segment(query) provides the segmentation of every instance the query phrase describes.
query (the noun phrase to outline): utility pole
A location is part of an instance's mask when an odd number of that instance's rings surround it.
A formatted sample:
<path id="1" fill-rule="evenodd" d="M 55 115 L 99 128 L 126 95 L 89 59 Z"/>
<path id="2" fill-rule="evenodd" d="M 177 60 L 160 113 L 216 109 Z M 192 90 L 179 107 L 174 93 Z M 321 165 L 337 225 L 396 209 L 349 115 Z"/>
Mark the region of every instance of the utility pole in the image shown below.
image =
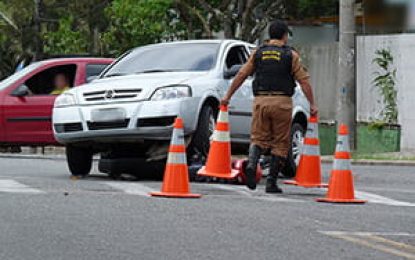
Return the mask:
<path id="1" fill-rule="evenodd" d="M 35 36 L 34 43 L 34 50 L 35 48 L 34 58 L 35 60 L 39 60 L 43 54 L 41 38 L 41 24 L 40 11 L 42 3 L 41 0 L 34 0 L 34 17 L 33 15 L 34 23 Z"/>
<path id="2" fill-rule="evenodd" d="M 356 145 L 356 97 L 355 74 L 355 16 L 354 12 L 355 4 L 355 0 L 339 0 L 340 9 L 339 22 L 339 47 L 338 86 L 338 102 L 336 119 L 338 124 L 343 123 L 349 127 L 350 135 L 350 146 L 353 151 Z"/>

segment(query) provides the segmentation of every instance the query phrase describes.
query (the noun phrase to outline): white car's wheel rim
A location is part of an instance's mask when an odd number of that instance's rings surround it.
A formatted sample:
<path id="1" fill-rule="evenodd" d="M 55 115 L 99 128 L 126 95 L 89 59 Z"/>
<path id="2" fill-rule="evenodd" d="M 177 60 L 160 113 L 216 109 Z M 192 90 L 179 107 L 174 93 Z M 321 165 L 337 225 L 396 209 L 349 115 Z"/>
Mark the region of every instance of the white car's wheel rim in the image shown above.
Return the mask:
<path id="1" fill-rule="evenodd" d="M 299 163 L 300 157 L 302 146 L 303 146 L 304 136 L 301 130 L 296 130 L 293 135 L 292 146 L 292 154 L 294 161 L 296 164 L 297 166 Z"/>
<path id="2" fill-rule="evenodd" d="M 213 114 L 212 113 L 209 117 L 208 132 L 209 137 L 210 141 L 212 141 L 213 135 L 216 125 L 215 119 Z"/>

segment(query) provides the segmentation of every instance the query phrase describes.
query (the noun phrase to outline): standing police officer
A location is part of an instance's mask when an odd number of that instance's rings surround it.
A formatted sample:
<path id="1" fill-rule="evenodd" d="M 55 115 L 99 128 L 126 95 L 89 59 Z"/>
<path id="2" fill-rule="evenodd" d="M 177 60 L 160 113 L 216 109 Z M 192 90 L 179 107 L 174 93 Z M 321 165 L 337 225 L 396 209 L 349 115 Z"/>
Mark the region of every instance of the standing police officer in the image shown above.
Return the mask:
<path id="1" fill-rule="evenodd" d="M 290 47 L 286 45 L 288 41 L 288 34 L 291 32 L 285 22 L 278 20 L 270 24 L 269 31 L 270 40 L 253 52 L 248 61 L 241 69 L 232 83 L 227 93 L 220 103 L 223 105 L 227 105 L 235 91 L 242 85 L 246 78 L 255 73 L 255 79 L 253 83 L 253 92 L 255 97 L 253 107 L 253 111 L 251 131 L 251 142 L 246 170 L 248 188 L 252 189 L 256 189 L 255 173 L 258 161 L 261 154 L 265 149 L 270 149 L 272 154 L 269 174 L 267 178 L 266 187 L 266 192 L 271 193 L 281 193 L 282 191 L 277 184 L 277 177 L 280 170 L 284 167 L 290 146 L 290 133 L 292 113 L 292 96 L 296 85 L 295 81 L 299 82 L 305 95 L 310 103 L 310 111 L 312 115 L 316 115 L 318 110 L 314 102 L 312 90 L 309 80 L 309 75 L 300 62 L 299 54 Z"/>

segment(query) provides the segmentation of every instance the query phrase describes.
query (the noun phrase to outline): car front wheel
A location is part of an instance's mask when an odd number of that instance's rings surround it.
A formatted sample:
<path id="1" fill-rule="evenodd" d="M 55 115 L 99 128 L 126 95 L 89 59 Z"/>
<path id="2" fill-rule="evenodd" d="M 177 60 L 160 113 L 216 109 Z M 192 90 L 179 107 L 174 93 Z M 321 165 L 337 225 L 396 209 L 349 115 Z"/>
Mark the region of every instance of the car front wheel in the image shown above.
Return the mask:
<path id="1" fill-rule="evenodd" d="M 90 173 L 92 166 L 93 157 L 93 153 L 90 149 L 83 147 L 71 146 L 67 146 L 66 149 L 66 154 L 68 166 L 70 171 L 73 176 L 85 177 L 86 176 Z"/>
<path id="2" fill-rule="evenodd" d="M 198 125 L 197 129 L 192 138 L 188 151 L 190 162 L 197 161 L 204 161 L 208 155 L 210 144 L 210 139 L 214 131 L 216 123 L 215 118 L 215 114 L 213 108 L 208 105 L 204 105 L 200 113 Z"/>

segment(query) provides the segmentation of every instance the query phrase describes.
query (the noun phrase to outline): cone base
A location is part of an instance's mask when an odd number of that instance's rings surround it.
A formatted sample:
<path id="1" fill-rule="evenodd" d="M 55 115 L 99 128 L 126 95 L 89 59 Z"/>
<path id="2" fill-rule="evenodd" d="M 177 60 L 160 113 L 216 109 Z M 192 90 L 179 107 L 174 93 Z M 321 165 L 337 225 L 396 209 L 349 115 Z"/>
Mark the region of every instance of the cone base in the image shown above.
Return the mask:
<path id="1" fill-rule="evenodd" d="M 237 170 L 231 169 L 231 172 L 228 174 L 218 173 L 210 172 L 206 170 L 205 166 L 199 170 L 197 174 L 200 176 L 213 177 L 215 177 L 225 179 L 232 179 L 236 177 L 239 173 L 239 171 Z"/>
<path id="2" fill-rule="evenodd" d="M 326 183 L 298 183 L 297 181 L 293 180 L 288 180 L 283 182 L 284 184 L 291 185 L 299 186 L 307 188 L 327 188 L 328 186 L 328 184 Z"/>
<path id="3" fill-rule="evenodd" d="M 199 198 L 203 195 L 199 194 L 185 193 L 180 193 L 162 192 L 152 192 L 148 194 L 152 195 L 150 196 L 161 197 L 179 198 Z"/>
<path id="4" fill-rule="evenodd" d="M 366 200 L 352 199 L 340 199 L 322 198 L 317 198 L 316 201 L 318 202 L 335 203 L 345 203 L 358 204 L 362 204 L 367 202 Z"/>

